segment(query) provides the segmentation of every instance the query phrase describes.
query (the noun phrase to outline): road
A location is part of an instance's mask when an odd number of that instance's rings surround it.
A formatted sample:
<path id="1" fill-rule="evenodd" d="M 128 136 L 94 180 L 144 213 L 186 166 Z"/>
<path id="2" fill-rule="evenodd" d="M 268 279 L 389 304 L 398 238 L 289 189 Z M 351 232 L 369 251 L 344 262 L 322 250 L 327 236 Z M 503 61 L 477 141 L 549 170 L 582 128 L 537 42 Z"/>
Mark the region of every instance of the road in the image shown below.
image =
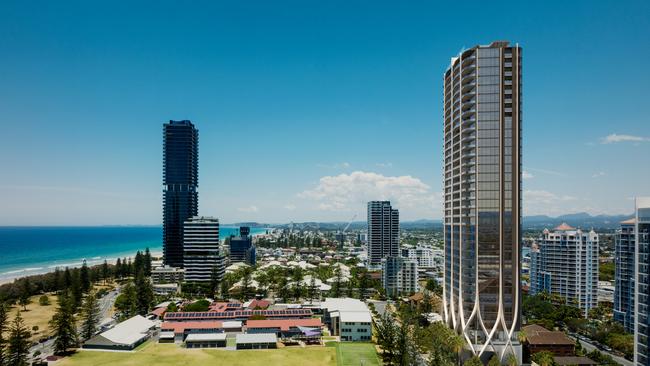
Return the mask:
<path id="1" fill-rule="evenodd" d="M 103 297 L 99 299 L 98 303 L 100 311 L 99 321 L 101 321 L 107 318 L 111 317 L 111 313 L 114 303 L 116 299 L 119 294 L 119 287 L 114 290 L 110 292 Z M 37 360 L 44 359 L 54 353 L 53 344 L 54 346 L 54 337 L 42 343 L 40 343 L 30 348 L 30 356 L 33 361 Z M 38 356 L 33 355 L 38 351 L 40 352 Z"/>
<path id="2" fill-rule="evenodd" d="M 612 357 L 614 361 L 624 366 L 634 366 L 634 363 L 622 357 L 615 355 L 604 350 L 599 349 L 594 345 L 588 341 L 581 339 L 580 340 L 580 341 L 584 349 L 588 352 L 590 352 L 594 350 L 594 349 L 598 349 L 601 353 L 608 355 Z M 574 340 L 576 340 L 576 338 L 572 336 L 568 336 Z"/>

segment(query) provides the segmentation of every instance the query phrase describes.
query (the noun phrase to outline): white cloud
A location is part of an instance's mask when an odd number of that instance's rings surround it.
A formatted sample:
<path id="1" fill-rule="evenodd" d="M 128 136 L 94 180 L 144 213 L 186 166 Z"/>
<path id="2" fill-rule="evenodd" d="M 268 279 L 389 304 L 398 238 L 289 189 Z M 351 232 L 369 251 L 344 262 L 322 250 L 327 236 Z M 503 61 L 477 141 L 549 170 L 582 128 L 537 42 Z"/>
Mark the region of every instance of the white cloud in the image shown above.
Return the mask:
<path id="1" fill-rule="evenodd" d="M 394 165 L 390 162 L 381 162 L 374 164 L 378 167 L 385 168 L 390 168 Z"/>
<path id="2" fill-rule="evenodd" d="M 315 202 L 317 209 L 324 211 L 365 211 L 366 203 L 372 200 L 390 200 L 394 206 L 400 209 L 400 214 L 405 217 L 421 218 L 426 217 L 441 217 L 440 193 L 433 193 L 430 187 L 419 179 L 411 176 L 385 176 L 377 173 L 360 171 L 356 171 L 349 174 L 342 174 L 335 176 L 323 176 L 315 187 L 304 191 L 298 194 L 299 198 Z"/>
<path id="3" fill-rule="evenodd" d="M 522 178 L 525 179 L 529 179 L 534 178 L 534 175 L 525 170 L 523 171 L 522 172 Z"/>
<path id="4" fill-rule="evenodd" d="M 601 144 L 607 144 L 623 142 L 635 142 L 637 143 L 642 142 L 646 142 L 650 141 L 650 138 L 639 136 L 620 134 L 611 134 L 601 139 Z"/>
<path id="5" fill-rule="evenodd" d="M 340 162 L 342 163 L 328 164 L 317 164 L 317 167 L 323 168 L 334 169 L 346 169 L 351 167 L 351 164 L 347 162 Z"/>
<path id="6" fill-rule="evenodd" d="M 592 175 L 592 178 L 598 178 L 606 175 L 606 173 L 602 171 L 598 172 Z"/>
<path id="7" fill-rule="evenodd" d="M 237 210 L 240 212 L 249 213 L 255 213 L 259 211 L 259 208 L 256 206 L 254 205 L 250 205 L 252 206 L 238 208 Z"/>
<path id="8" fill-rule="evenodd" d="M 545 174 L 549 175 L 562 176 L 567 176 L 564 173 L 551 170 L 535 168 L 531 167 L 522 167 L 527 171 L 531 171 Z"/>
<path id="9" fill-rule="evenodd" d="M 282 206 L 286 209 L 292 211 L 296 209 L 297 207 L 293 204 L 288 204 L 284 206 Z"/>

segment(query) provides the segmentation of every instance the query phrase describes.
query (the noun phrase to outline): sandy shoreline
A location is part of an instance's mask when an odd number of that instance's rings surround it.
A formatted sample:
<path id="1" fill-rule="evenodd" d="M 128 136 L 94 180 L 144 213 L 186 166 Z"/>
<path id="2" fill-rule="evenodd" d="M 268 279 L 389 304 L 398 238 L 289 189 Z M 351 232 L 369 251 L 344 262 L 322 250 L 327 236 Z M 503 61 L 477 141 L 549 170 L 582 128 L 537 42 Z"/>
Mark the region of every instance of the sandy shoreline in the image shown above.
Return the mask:
<path id="1" fill-rule="evenodd" d="M 63 269 L 66 267 L 71 268 L 77 268 L 83 266 L 83 261 L 80 261 L 72 263 L 65 263 L 60 265 L 44 267 L 30 268 L 26 268 L 22 270 L 11 271 L 0 278 L 0 285 L 13 282 L 17 279 L 54 272 L 56 268 Z M 88 266 L 94 266 L 102 264 L 105 259 L 108 264 L 115 264 L 118 258 L 123 260 L 124 258 L 133 260 L 135 256 L 135 253 L 125 256 L 117 256 L 117 255 L 99 259 L 91 259 L 86 261 Z M 152 251 L 151 254 L 153 258 L 162 258 L 162 251 Z"/>

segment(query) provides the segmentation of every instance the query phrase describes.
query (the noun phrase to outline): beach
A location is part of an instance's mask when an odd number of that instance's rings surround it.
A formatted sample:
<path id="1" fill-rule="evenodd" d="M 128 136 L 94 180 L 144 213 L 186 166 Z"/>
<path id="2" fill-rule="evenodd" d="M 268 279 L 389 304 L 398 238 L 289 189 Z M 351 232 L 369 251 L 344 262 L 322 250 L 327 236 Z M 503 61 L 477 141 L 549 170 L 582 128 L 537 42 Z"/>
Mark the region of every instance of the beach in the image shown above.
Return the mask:
<path id="1" fill-rule="evenodd" d="M 119 227 L 0 227 L 0 250 L 3 254 L 0 258 L 0 284 L 10 282 L 18 278 L 52 272 L 57 268 L 74 267 L 81 267 L 85 259 L 88 266 L 100 265 L 105 261 L 109 263 L 115 263 L 118 258 L 126 258 L 133 257 L 138 250 L 144 252 L 148 247 L 153 257 L 162 257 L 162 228 L 158 226 L 131 226 Z M 238 227 L 224 227 L 219 228 L 222 240 L 231 235 L 237 235 Z M 251 228 L 251 235 L 258 235 L 266 232 L 266 228 Z"/>

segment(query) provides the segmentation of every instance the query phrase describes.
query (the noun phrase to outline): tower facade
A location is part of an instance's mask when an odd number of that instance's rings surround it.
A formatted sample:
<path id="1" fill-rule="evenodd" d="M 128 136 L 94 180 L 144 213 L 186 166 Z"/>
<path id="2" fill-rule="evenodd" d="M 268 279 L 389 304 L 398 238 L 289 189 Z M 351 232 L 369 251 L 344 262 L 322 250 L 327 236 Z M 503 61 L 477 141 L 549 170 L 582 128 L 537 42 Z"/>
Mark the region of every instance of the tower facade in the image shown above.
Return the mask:
<path id="1" fill-rule="evenodd" d="M 620 230 L 617 230 L 615 238 L 615 285 L 613 311 L 614 320 L 622 324 L 628 333 L 634 333 L 634 294 L 635 278 L 634 274 L 635 268 L 635 239 L 636 235 L 635 228 L 636 221 L 635 218 L 621 222 Z"/>
<path id="2" fill-rule="evenodd" d="M 381 259 L 391 256 L 395 257 L 399 256 L 399 214 L 398 210 L 392 208 L 390 201 L 372 201 L 368 203 L 367 221 L 368 229 L 368 262 L 369 266 L 377 268 L 381 266 Z"/>
<path id="3" fill-rule="evenodd" d="M 550 231 L 545 229 L 531 253 L 531 266 L 530 270 L 531 294 L 537 294 L 542 292 L 557 295 L 563 299 L 565 303 L 579 307 L 583 316 L 587 317 L 590 310 L 597 306 L 599 266 L 598 258 L 599 242 L 599 236 L 592 230 L 588 232 L 573 228 L 564 223 Z"/>
<path id="4" fill-rule="evenodd" d="M 521 147 L 521 47 L 498 41 L 486 46 L 475 46 L 454 57 L 444 75 L 444 203 L 445 277 L 443 293 L 444 317 L 448 325 L 464 337 L 471 352 L 479 356 L 495 354 L 503 360 L 511 354 L 521 359 L 517 335 L 520 325 L 520 285 Z"/>
<path id="5" fill-rule="evenodd" d="M 650 197 L 636 198 L 635 221 L 635 239 L 636 245 L 635 256 L 636 260 L 635 267 L 635 296 L 634 301 L 635 305 L 634 316 L 635 322 L 634 335 L 635 339 L 634 348 L 634 361 L 637 366 L 650 366 Z"/>
<path id="6" fill-rule="evenodd" d="M 196 216 L 189 219 L 184 222 L 184 259 L 185 281 L 190 282 L 210 282 L 216 274 L 218 280 L 222 279 L 225 272 L 225 258 L 220 250 L 219 223 L 218 219 L 211 217 Z"/>
<path id="7" fill-rule="evenodd" d="M 183 225 L 186 220 L 198 214 L 198 131 L 189 120 L 171 121 L 163 125 L 163 252 L 165 265 L 176 267 L 183 267 Z"/>

